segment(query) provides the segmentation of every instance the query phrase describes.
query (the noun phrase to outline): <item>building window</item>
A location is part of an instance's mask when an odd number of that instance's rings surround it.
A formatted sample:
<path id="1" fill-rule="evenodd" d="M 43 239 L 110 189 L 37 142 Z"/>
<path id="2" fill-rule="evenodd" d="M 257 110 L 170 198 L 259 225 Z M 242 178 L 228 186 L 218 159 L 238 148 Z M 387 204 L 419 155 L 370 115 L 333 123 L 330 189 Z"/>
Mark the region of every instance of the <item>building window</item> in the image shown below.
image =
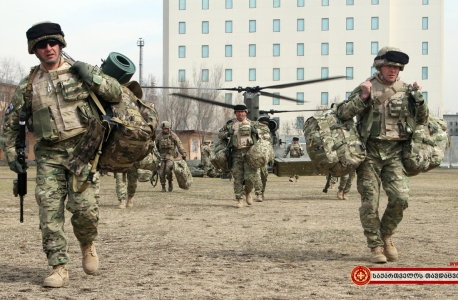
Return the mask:
<path id="1" fill-rule="evenodd" d="M 204 10 L 208 10 L 209 8 L 209 0 L 202 0 L 202 9 Z"/>
<path id="2" fill-rule="evenodd" d="M 232 69 L 226 69 L 225 72 L 225 81 L 232 81 Z"/>
<path id="3" fill-rule="evenodd" d="M 202 69 L 202 82 L 208 82 L 209 80 L 209 70 L 207 69 Z"/>
<path id="4" fill-rule="evenodd" d="M 371 42 L 371 53 L 372 55 L 376 55 L 378 53 L 379 45 L 378 47 L 378 42 Z"/>
<path id="5" fill-rule="evenodd" d="M 422 67 L 422 79 L 428 79 L 428 67 Z"/>
<path id="6" fill-rule="evenodd" d="M 373 76 L 377 71 L 378 70 L 374 67 L 371 67 L 371 72 L 370 76 Z"/>
<path id="7" fill-rule="evenodd" d="M 427 30 L 428 28 L 428 17 L 423 17 L 422 20 L 422 28 L 423 30 Z"/>
<path id="8" fill-rule="evenodd" d="M 304 80 L 304 68 L 297 68 L 297 80 Z"/>
<path id="9" fill-rule="evenodd" d="M 297 117 L 296 122 L 296 128 L 299 129 L 303 129 L 304 125 L 304 117 Z"/>
<path id="10" fill-rule="evenodd" d="M 232 104 L 232 93 L 225 93 L 225 103 L 228 104 Z"/>
<path id="11" fill-rule="evenodd" d="M 185 10 L 186 8 L 186 0 L 179 0 L 179 10 Z"/>
<path id="12" fill-rule="evenodd" d="M 232 33 L 232 21 L 226 21 L 225 24 L 225 32 L 228 33 Z"/>
<path id="13" fill-rule="evenodd" d="M 249 56 L 252 57 L 256 57 L 256 45 L 254 44 L 250 44 L 249 47 Z"/>
<path id="14" fill-rule="evenodd" d="M 329 0 L 322 0 L 322 6 L 329 6 Z"/>
<path id="15" fill-rule="evenodd" d="M 273 22 L 273 31 L 276 32 L 280 32 L 280 20 L 278 19 L 274 19 Z"/>
<path id="16" fill-rule="evenodd" d="M 321 78 L 324 79 L 328 78 L 329 76 L 329 72 L 328 67 L 322 67 L 321 70 Z"/>
<path id="17" fill-rule="evenodd" d="M 186 23 L 184 22 L 179 22 L 179 34 L 185 34 L 186 32 Z"/>
<path id="18" fill-rule="evenodd" d="M 304 31 L 304 19 L 297 19 L 297 31 Z"/>
<path id="19" fill-rule="evenodd" d="M 352 80 L 353 78 L 353 67 L 347 67 L 346 70 L 346 79 L 348 80 Z"/>
<path id="20" fill-rule="evenodd" d="M 345 99 L 348 99 L 351 94 L 351 92 L 346 92 Z"/>
<path id="21" fill-rule="evenodd" d="M 225 45 L 225 56 L 228 57 L 232 57 L 232 45 Z"/>
<path id="22" fill-rule="evenodd" d="M 256 79 L 256 69 L 252 68 L 254 69 L 249 69 L 249 81 L 255 81 Z"/>
<path id="23" fill-rule="evenodd" d="M 371 20 L 371 29 L 374 30 L 378 30 L 379 28 L 379 18 L 377 17 L 372 17 Z"/>
<path id="24" fill-rule="evenodd" d="M 280 98 L 275 97 L 271 98 L 273 99 L 273 105 L 280 105 Z M 280 95 L 280 94 L 279 92 L 275 92 L 272 94 L 276 95 Z"/>
<path id="25" fill-rule="evenodd" d="M 304 105 L 304 92 L 297 92 L 296 97 L 297 100 L 296 104 L 299 105 Z"/>
<path id="26" fill-rule="evenodd" d="M 273 7 L 275 8 L 280 7 L 280 0 L 273 0 Z"/>
<path id="27" fill-rule="evenodd" d="M 280 79 L 280 69 L 278 68 L 274 68 L 273 71 L 273 81 L 279 81 Z"/>
<path id="28" fill-rule="evenodd" d="M 379 4 L 379 0 L 371 0 L 371 4 L 374 5 L 378 5 Z"/>
<path id="29" fill-rule="evenodd" d="M 354 42 L 347 42 L 346 45 L 346 55 L 352 55 L 354 54 L 353 43 Z"/>
<path id="30" fill-rule="evenodd" d="M 327 43 L 322 43 L 321 46 L 321 55 L 329 55 L 329 44 Z"/>
<path id="31" fill-rule="evenodd" d="M 256 0 L 250 0 L 249 3 L 249 8 L 256 8 Z"/>
<path id="32" fill-rule="evenodd" d="M 321 95 L 321 105 L 328 105 L 328 92 L 322 92 Z"/>
<path id="33" fill-rule="evenodd" d="M 228 9 L 232 9 L 233 7 L 233 5 L 232 0 L 226 0 L 225 3 L 226 1 L 225 8 Z"/>
<path id="34" fill-rule="evenodd" d="M 327 18 L 322 18 L 321 26 L 321 30 L 324 31 L 328 31 L 329 29 L 329 19 Z"/>
<path id="35" fill-rule="evenodd" d="M 354 5 L 354 0 L 346 0 L 346 5 Z"/>
<path id="36" fill-rule="evenodd" d="M 209 46 L 207 45 L 203 45 L 202 48 L 202 58 L 208 58 L 209 56 Z"/>
<path id="37" fill-rule="evenodd" d="M 249 32 L 256 32 L 256 20 L 250 20 L 249 23 Z"/>
<path id="38" fill-rule="evenodd" d="M 186 47 L 184 46 L 179 46 L 179 58 L 185 58 L 186 54 Z"/>
<path id="39" fill-rule="evenodd" d="M 346 18 L 346 30 L 354 30 L 354 18 L 350 17 L 352 18 Z"/>
<path id="40" fill-rule="evenodd" d="M 428 42 L 422 42 L 422 53 L 423 55 L 427 55 L 428 53 Z"/>
<path id="41" fill-rule="evenodd" d="M 422 0 L 422 4 L 424 5 L 428 5 L 429 4 L 429 0 Z"/>
<path id="42" fill-rule="evenodd" d="M 273 56 L 280 56 L 280 44 L 273 44 Z"/>
<path id="43" fill-rule="evenodd" d="M 297 56 L 304 56 L 304 43 L 298 43 L 297 46 Z"/>
<path id="44" fill-rule="evenodd" d="M 181 70 L 183 69 L 179 70 L 178 79 L 179 82 L 184 82 L 186 80 L 185 75 L 185 70 Z"/>
<path id="45" fill-rule="evenodd" d="M 300 7 L 304 7 L 304 0 L 297 0 L 297 6 Z"/>
<path id="46" fill-rule="evenodd" d="M 423 97 L 426 103 L 428 102 L 428 92 L 422 92 Z"/>
<path id="47" fill-rule="evenodd" d="M 202 24 L 202 33 L 204 34 L 208 34 L 209 32 L 209 22 L 207 21 L 203 21 Z"/>

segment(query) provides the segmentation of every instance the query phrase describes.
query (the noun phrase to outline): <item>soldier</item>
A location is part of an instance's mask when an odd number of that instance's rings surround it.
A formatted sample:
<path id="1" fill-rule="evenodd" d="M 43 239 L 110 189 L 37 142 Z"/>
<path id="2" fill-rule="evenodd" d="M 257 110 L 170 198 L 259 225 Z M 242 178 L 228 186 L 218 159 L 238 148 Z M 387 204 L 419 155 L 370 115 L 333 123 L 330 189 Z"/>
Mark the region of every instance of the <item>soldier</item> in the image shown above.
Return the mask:
<path id="1" fill-rule="evenodd" d="M 411 138 L 411 134 L 417 124 L 426 124 L 428 117 L 429 111 L 421 92 L 421 87 L 416 81 L 411 85 L 405 83 L 398 78 L 399 73 L 409 61 L 408 55 L 393 47 L 384 47 L 378 53 L 374 60 L 373 66 L 378 70 L 375 74 L 353 90 L 347 101 L 340 105 L 337 110 L 338 117 L 342 120 L 348 120 L 356 116 L 360 124 L 360 132 L 362 141 L 366 144 L 367 156 L 365 160 L 357 169 L 357 186 L 361 197 L 360 218 L 368 246 L 371 250 L 371 261 L 375 263 L 383 263 L 387 261 L 396 261 L 398 257 L 398 252 L 392 241 L 392 236 L 403 217 L 404 210 L 408 207 L 409 189 L 409 181 L 403 171 L 402 156 L 402 143 Z M 380 221 L 378 210 L 381 185 L 388 196 L 387 207 Z"/>
<path id="2" fill-rule="evenodd" d="M 204 178 L 208 178 L 208 172 L 212 167 L 211 161 L 210 160 L 210 156 L 212 151 L 210 146 L 211 142 L 209 140 L 205 140 L 204 142 L 204 146 L 202 147 L 201 154 L 201 159 L 203 167 L 204 172 L 203 176 Z"/>
<path id="3" fill-rule="evenodd" d="M 348 200 L 348 199 L 347 195 L 350 190 L 354 176 L 355 178 L 356 171 L 354 170 L 348 174 L 340 177 L 340 182 L 337 193 L 337 198 L 340 200 Z"/>
<path id="4" fill-rule="evenodd" d="M 238 202 L 237 207 L 243 207 L 243 196 L 246 196 L 246 202 L 250 207 L 253 203 L 252 199 L 251 192 L 259 177 L 259 169 L 254 169 L 248 164 L 246 154 L 254 142 L 257 137 L 257 131 L 255 127 L 259 122 L 251 121 L 246 118 L 248 110 L 245 104 L 239 104 L 234 106 L 234 111 L 236 118 L 228 121 L 221 129 L 217 137 L 222 140 L 229 139 L 228 145 L 229 145 L 232 151 L 231 156 L 232 162 L 231 173 L 234 179 L 234 190 L 236 201 Z"/>
<path id="5" fill-rule="evenodd" d="M 115 173 L 114 176 L 116 180 L 116 191 L 119 202 L 119 208 L 122 209 L 127 208 L 125 207 L 132 208 L 133 206 L 133 198 L 135 194 L 137 187 L 138 177 L 138 169 L 134 164 L 124 173 Z M 126 202 L 126 195 L 127 197 L 127 205 Z M 127 187 L 126 185 L 127 182 Z"/>
<path id="6" fill-rule="evenodd" d="M 284 157 L 286 158 L 289 152 L 290 155 L 290 158 L 299 158 L 305 154 L 303 148 L 300 146 L 298 137 L 293 137 L 293 141 L 286 149 Z M 293 182 L 293 178 L 294 176 L 296 183 L 299 177 L 297 174 L 292 174 L 292 175 L 289 179 L 290 182 Z"/>
<path id="7" fill-rule="evenodd" d="M 27 32 L 29 54 L 35 54 L 41 63 L 28 76 L 21 80 L 13 96 L 5 118 L 2 139 L 2 145 L 11 170 L 17 173 L 25 172 L 16 160 L 15 144 L 19 131 L 19 112 L 26 111 L 29 123 L 33 128 L 37 143 L 34 149 L 37 166 L 35 197 L 39 207 L 39 216 L 43 250 L 46 254 L 49 266 L 53 266 L 52 273 L 44 280 L 43 287 L 60 287 L 69 282 L 67 264 L 69 260 L 67 238 L 64 232 L 64 207 L 72 213 L 71 221 L 74 233 L 80 244 L 83 257 L 82 266 L 86 274 L 92 275 L 98 270 L 98 258 L 93 241 L 96 237 L 99 218 L 98 200 L 99 176 L 97 172 L 86 190 L 78 194 L 72 187 L 86 180 L 92 166 L 88 164 L 79 175 L 73 174 L 64 165 L 75 147 L 81 140 L 88 127 L 87 119 L 94 117 L 97 112 L 92 111 L 88 103 L 89 91 L 93 92 L 102 99 L 109 102 L 119 102 L 121 98 L 121 87 L 116 80 L 102 73 L 99 68 L 78 61 L 74 63 L 62 57 L 61 52 L 66 45 L 63 33 L 59 24 L 48 22 L 34 24 Z"/>
<path id="8" fill-rule="evenodd" d="M 256 200 L 258 202 L 263 202 L 265 199 L 265 191 L 268 174 L 268 169 L 267 164 L 265 166 L 260 168 L 260 177 L 257 182 L 261 184 L 255 184 L 255 188 Z M 257 130 L 259 138 L 265 140 L 269 141 L 270 145 L 272 147 L 272 139 L 270 135 L 270 130 L 268 126 L 269 122 L 269 117 L 263 116 L 258 119 L 259 125 Z M 273 147 L 272 150 L 273 152 Z"/>
<path id="9" fill-rule="evenodd" d="M 166 192 L 165 186 L 167 177 L 168 183 L 168 191 L 172 193 L 173 187 L 173 176 L 172 172 L 173 168 L 173 159 L 177 156 L 176 151 L 176 147 L 182 156 L 182 160 L 186 160 L 186 153 L 182 145 L 181 141 L 175 133 L 170 130 L 171 124 L 167 121 L 163 121 L 161 125 L 162 130 L 156 139 L 155 143 L 161 157 L 161 164 L 159 170 L 159 175 L 162 188 L 161 192 Z"/>

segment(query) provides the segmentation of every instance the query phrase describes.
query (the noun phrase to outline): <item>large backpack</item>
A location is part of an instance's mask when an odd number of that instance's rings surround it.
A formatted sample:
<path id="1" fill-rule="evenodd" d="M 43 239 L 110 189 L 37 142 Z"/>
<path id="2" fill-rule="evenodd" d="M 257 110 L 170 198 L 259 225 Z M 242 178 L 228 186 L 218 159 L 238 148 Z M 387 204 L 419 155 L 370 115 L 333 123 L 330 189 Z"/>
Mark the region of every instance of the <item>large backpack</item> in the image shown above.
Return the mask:
<path id="1" fill-rule="evenodd" d="M 402 160 L 405 169 L 408 176 L 415 176 L 422 172 L 426 172 L 440 165 L 444 158 L 445 152 L 448 147 L 450 147 L 450 139 L 447 133 L 447 126 L 445 121 L 429 114 L 427 125 L 417 124 L 410 140 L 406 141 L 403 145 Z"/>
<path id="2" fill-rule="evenodd" d="M 363 162 L 366 157 L 366 152 L 364 144 L 362 143 L 354 121 L 352 119 L 342 122 L 336 115 L 336 109 L 331 109 L 309 118 L 305 122 L 303 131 L 306 141 L 306 150 L 312 162 L 318 171 L 324 174 L 328 173 L 336 177 L 344 176 L 354 170 Z"/>
<path id="3" fill-rule="evenodd" d="M 185 160 L 181 160 L 177 161 L 177 160 L 173 162 L 173 171 L 177 181 L 180 188 L 183 189 L 188 190 L 191 185 L 193 181 L 193 178 L 190 170 Z"/>

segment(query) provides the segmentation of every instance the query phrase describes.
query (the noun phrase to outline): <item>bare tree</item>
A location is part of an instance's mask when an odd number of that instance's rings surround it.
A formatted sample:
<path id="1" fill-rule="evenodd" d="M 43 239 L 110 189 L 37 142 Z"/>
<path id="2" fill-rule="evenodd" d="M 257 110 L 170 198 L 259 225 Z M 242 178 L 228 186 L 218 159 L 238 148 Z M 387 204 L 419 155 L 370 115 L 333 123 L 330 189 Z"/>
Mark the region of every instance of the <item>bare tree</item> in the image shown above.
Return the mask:
<path id="1" fill-rule="evenodd" d="M 10 84 L 16 84 L 21 78 L 25 77 L 26 73 L 26 72 L 24 68 L 17 60 L 12 57 L 2 57 L 4 58 L 0 58 L 0 82 Z"/>

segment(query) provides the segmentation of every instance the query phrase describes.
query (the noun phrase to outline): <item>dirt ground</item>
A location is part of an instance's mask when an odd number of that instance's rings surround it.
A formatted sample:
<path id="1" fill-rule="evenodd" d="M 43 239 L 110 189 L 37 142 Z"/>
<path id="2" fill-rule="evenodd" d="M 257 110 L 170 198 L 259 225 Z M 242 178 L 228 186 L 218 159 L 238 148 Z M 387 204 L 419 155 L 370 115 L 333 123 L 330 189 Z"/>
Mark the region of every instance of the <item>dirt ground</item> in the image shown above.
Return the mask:
<path id="1" fill-rule="evenodd" d="M 101 181 L 100 216 L 99 234 L 96 243 L 101 265 L 95 276 L 87 276 L 81 268 L 81 254 L 69 221 L 71 215 L 67 212 L 66 231 L 68 235 L 71 260 L 69 264 L 70 284 L 60 289 L 42 288 L 41 283 L 51 270 L 41 249 L 41 235 L 38 229 L 37 207 L 34 199 L 35 167 L 29 169 L 28 194 L 25 198 L 24 224 L 19 222 L 19 200 L 12 195 L 12 181 L 15 176 L 7 167 L 0 167 L 0 183 L 3 199 L 0 205 L 0 299 L 348 299 L 457 299 L 458 285 L 375 285 L 357 286 L 350 280 L 350 272 L 356 265 L 375 266 L 368 261 L 369 253 L 360 224 L 358 211 L 360 200 L 354 184 L 347 200 L 336 200 L 336 188 L 323 193 L 324 177 L 301 177 L 297 183 L 290 183 L 287 178 L 280 178 L 270 173 L 265 203 L 254 203 L 253 207 L 236 208 L 233 198 L 232 182 L 226 179 L 196 178 L 190 190 L 175 189 L 172 193 L 160 193 L 160 187 L 153 188 L 148 182 L 140 183 L 132 209 L 118 210 L 114 177 L 104 176 Z M 411 178 L 411 193 L 409 205 L 394 241 L 400 253 L 399 262 L 385 264 L 386 267 L 449 267 L 450 262 L 458 262 L 457 192 L 458 170 L 438 169 Z M 386 207 L 386 195 L 381 196 L 381 211 Z"/>

